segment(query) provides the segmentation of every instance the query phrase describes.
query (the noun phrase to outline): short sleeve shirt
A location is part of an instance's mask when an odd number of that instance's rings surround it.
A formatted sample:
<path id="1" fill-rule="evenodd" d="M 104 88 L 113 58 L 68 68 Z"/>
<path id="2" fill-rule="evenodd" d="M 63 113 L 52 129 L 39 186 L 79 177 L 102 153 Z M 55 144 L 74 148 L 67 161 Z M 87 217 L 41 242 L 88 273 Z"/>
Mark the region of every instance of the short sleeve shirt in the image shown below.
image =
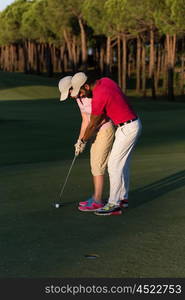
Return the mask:
<path id="1" fill-rule="evenodd" d="M 86 113 L 87 116 L 90 122 L 90 118 L 92 109 L 92 99 L 90 98 L 77 98 L 77 103 L 81 112 L 82 113 Z M 100 125 L 99 129 L 101 128 L 105 128 L 111 125 L 112 123 L 112 122 L 109 118 L 105 118 Z"/>
<path id="2" fill-rule="evenodd" d="M 104 114 L 110 118 L 114 123 L 116 125 L 127 121 L 136 118 L 137 116 L 128 102 L 127 98 L 123 93 L 117 83 L 110 79 L 110 78 L 105 77 L 99 80 L 98 80 L 93 90 L 92 107 L 92 114 L 95 115 L 99 115 Z"/>

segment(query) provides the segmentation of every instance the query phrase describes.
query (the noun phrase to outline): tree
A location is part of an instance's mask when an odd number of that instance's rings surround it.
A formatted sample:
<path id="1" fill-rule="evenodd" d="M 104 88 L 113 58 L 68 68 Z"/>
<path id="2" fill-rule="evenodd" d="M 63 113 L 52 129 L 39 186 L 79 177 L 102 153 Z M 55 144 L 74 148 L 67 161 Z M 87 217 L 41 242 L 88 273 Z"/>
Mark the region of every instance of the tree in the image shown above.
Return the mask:
<path id="1" fill-rule="evenodd" d="M 130 0 L 106 0 L 106 6 L 109 17 L 108 18 L 109 22 L 111 23 L 113 32 L 117 35 L 118 42 L 117 46 L 118 52 L 118 82 L 126 93 L 127 72 L 128 50 L 128 43 L 129 39 L 137 38 L 137 86 L 140 90 L 140 75 L 141 53 L 141 39 L 139 34 L 143 31 L 143 24 L 139 18 L 141 18 L 139 13 L 142 8 L 142 1 L 138 0 L 137 2 Z"/>
<path id="2" fill-rule="evenodd" d="M 81 42 L 82 66 L 85 71 L 87 67 L 87 46 L 86 25 L 85 20 L 84 20 L 82 12 L 82 8 L 84 1 L 85 0 L 67 0 L 69 1 L 61 0 L 48 0 L 48 2 L 49 8 L 56 21 L 56 16 L 58 17 L 57 26 L 61 28 L 62 28 L 63 34 L 65 40 L 71 57 L 73 56 L 72 51 L 70 44 L 71 44 L 70 40 L 74 38 L 75 34 L 73 26 L 74 19 L 77 19 L 76 26 L 78 22 L 78 24 L 80 32 Z"/>
<path id="3" fill-rule="evenodd" d="M 61 0 L 48 0 L 48 16 L 51 22 L 51 26 L 56 33 L 58 32 L 64 39 L 66 43 L 69 55 L 70 62 L 72 63 L 74 69 L 76 69 L 78 60 L 79 53 L 78 49 L 80 45 L 81 51 L 81 55 L 82 67 L 85 72 L 87 65 L 87 35 L 86 30 L 87 26 L 85 21 L 83 17 L 82 8 L 83 4 L 85 0 L 67 0 L 69 1 Z M 78 37 L 80 33 L 80 43 Z"/>
<path id="4" fill-rule="evenodd" d="M 185 26 L 183 21 L 185 12 L 185 0 L 161 0 L 154 14 L 156 25 L 160 31 L 166 35 L 166 50 L 167 54 L 166 58 L 167 74 L 168 83 L 167 88 L 168 97 L 170 101 L 174 101 L 174 73 L 175 59 L 176 47 L 177 35 L 185 31 Z"/>
<path id="5" fill-rule="evenodd" d="M 147 32 L 150 32 L 150 70 L 149 74 L 150 80 L 152 84 L 152 95 L 155 99 L 155 85 L 153 84 L 154 78 L 155 55 L 154 46 L 154 35 L 155 27 L 153 15 L 153 12 L 159 0 L 152 1 L 148 0 L 136 0 L 138 1 L 130 0 L 117 0 L 108 0 L 107 3 L 109 6 L 110 15 L 112 16 L 111 20 L 115 25 L 117 29 L 121 34 L 123 38 L 123 51 L 122 82 L 122 86 L 125 91 L 126 87 L 126 82 L 127 60 L 127 56 L 126 51 L 130 50 L 125 44 L 130 39 L 136 39 L 136 88 L 139 93 L 140 91 L 142 82 L 142 87 L 143 95 L 147 94 L 146 93 L 146 45 L 148 38 Z"/>
<path id="6" fill-rule="evenodd" d="M 28 45 L 30 50 L 32 49 L 31 54 L 32 58 L 34 55 L 36 58 L 37 73 L 40 73 L 40 65 L 39 60 L 46 68 L 48 75 L 52 77 L 53 71 L 52 57 L 51 50 L 51 44 L 57 41 L 57 37 L 55 33 L 51 29 L 50 25 L 48 22 L 48 4 L 47 0 L 34 0 L 28 11 L 24 13 L 22 20 L 22 25 L 20 30 L 23 37 L 29 41 Z M 38 47 L 37 42 L 40 42 L 41 47 Z M 34 64 L 33 60 L 30 64 Z"/>
<path id="7" fill-rule="evenodd" d="M 109 16 L 105 6 L 107 0 L 100 0 L 102 1 L 96 0 L 93 1 L 89 0 L 85 0 L 82 9 L 83 14 L 84 18 L 87 22 L 92 28 L 93 29 L 95 38 L 97 43 L 96 44 L 99 53 L 98 58 L 100 66 L 100 69 L 103 74 L 104 70 L 104 61 L 106 66 L 105 71 L 107 75 L 110 74 L 111 70 L 111 43 L 114 39 L 113 37 L 112 26 L 110 22 L 108 22 L 109 18 Z M 105 45 L 106 47 L 106 56 L 105 53 Z M 98 46 L 98 41 L 100 42 Z M 105 43 L 106 40 L 106 45 Z"/>
<path id="8" fill-rule="evenodd" d="M 7 44 L 20 43 L 21 45 L 21 49 L 19 55 L 19 56 L 23 57 L 23 68 L 25 73 L 27 73 L 27 48 L 26 41 L 22 34 L 21 29 L 22 23 L 22 19 L 25 12 L 28 11 L 31 4 L 31 2 L 26 0 L 17 0 L 14 2 L 5 9 L 1 14 L 0 38 L 1 43 Z M 14 53 L 15 57 L 16 53 Z"/>

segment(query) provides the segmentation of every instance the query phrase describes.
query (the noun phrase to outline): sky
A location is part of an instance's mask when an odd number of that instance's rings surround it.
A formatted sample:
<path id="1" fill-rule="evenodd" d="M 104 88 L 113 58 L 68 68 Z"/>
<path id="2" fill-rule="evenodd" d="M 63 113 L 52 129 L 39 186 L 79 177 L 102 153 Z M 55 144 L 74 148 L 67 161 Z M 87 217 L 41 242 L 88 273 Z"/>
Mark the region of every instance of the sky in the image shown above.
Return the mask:
<path id="1" fill-rule="evenodd" d="M 4 10 L 6 7 L 7 6 L 15 1 L 13 0 L 0 0 L 0 11 Z"/>

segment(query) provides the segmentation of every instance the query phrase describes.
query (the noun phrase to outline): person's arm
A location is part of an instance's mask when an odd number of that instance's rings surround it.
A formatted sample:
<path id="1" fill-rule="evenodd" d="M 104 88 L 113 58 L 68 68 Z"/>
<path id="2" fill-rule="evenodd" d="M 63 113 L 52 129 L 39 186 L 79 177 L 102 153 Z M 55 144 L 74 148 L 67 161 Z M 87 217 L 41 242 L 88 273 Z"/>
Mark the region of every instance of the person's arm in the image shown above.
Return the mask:
<path id="1" fill-rule="evenodd" d="M 90 122 L 82 138 L 82 142 L 86 142 L 92 137 L 95 132 L 97 128 L 105 117 L 106 105 L 108 98 L 107 92 L 105 88 L 102 88 L 101 86 L 99 87 L 95 87 L 93 90 L 92 106 L 92 110 L 90 120 Z"/>
<path id="2" fill-rule="evenodd" d="M 81 111 L 82 120 L 81 125 L 79 136 L 77 141 L 75 145 L 74 144 L 75 148 L 75 155 L 77 156 L 83 151 L 85 147 L 85 143 L 81 142 L 83 141 L 81 140 L 84 135 L 85 131 L 88 126 L 89 122 L 89 119 L 87 113 Z"/>
<path id="3" fill-rule="evenodd" d="M 94 134 L 98 126 L 101 122 L 104 116 L 102 115 L 95 115 L 91 114 L 90 121 L 88 125 L 82 138 L 81 137 L 82 142 L 85 142 L 89 140 Z"/>
<path id="4" fill-rule="evenodd" d="M 83 112 L 81 112 L 82 121 L 79 135 L 78 139 L 82 139 L 82 138 L 84 135 L 85 131 L 88 126 L 89 122 L 89 119 L 87 114 Z"/>

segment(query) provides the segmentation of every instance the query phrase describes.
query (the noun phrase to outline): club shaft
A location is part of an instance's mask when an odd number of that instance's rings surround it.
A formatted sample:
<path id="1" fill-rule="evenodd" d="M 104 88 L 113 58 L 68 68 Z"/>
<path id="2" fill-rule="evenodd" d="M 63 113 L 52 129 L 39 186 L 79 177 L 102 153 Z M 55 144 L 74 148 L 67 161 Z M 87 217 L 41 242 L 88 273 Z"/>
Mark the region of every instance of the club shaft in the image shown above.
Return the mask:
<path id="1" fill-rule="evenodd" d="M 60 200 L 64 191 L 66 185 L 70 174 L 75 161 L 77 156 L 75 155 L 72 162 L 67 175 L 64 183 L 62 188 L 60 192 L 59 199 Z"/>

